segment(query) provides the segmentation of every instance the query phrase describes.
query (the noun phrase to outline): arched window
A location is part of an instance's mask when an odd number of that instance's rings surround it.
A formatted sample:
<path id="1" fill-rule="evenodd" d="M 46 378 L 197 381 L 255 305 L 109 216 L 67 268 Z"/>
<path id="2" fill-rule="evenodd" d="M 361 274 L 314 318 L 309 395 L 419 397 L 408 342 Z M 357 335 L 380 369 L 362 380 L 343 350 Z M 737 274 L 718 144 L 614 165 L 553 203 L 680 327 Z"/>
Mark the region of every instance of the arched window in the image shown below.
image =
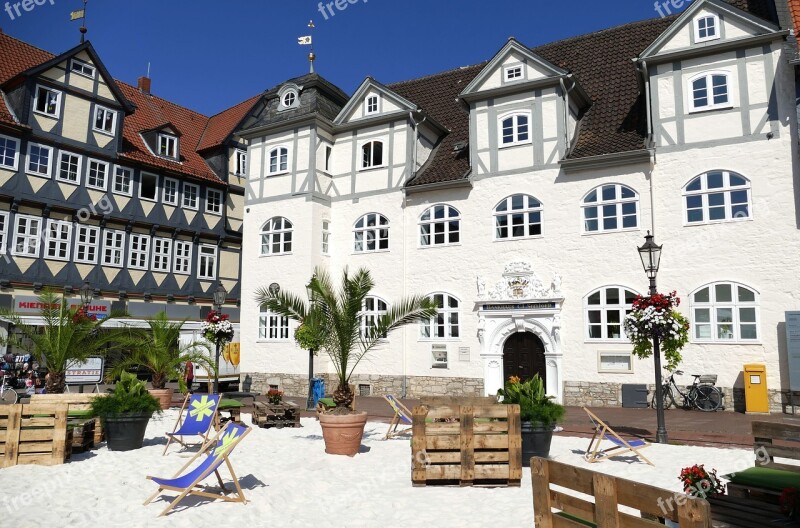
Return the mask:
<path id="1" fill-rule="evenodd" d="M 730 343 L 744 341 L 757 341 L 759 337 L 758 293 L 751 288 L 732 282 L 719 282 L 702 287 L 691 294 L 691 301 L 693 321 L 692 336 L 694 340 L 702 341 Z"/>
<path id="2" fill-rule="evenodd" d="M 626 340 L 623 323 L 625 317 L 632 309 L 632 304 L 638 294 L 632 290 L 619 286 L 607 286 L 594 291 L 585 298 L 584 307 L 587 326 L 587 332 L 586 336 L 588 340 Z"/>
<path id="3" fill-rule="evenodd" d="M 438 313 L 430 319 L 425 321 L 421 322 L 421 337 L 428 339 L 441 339 L 460 338 L 459 313 L 459 301 L 454 297 L 445 293 L 437 293 L 430 296 L 434 302 L 438 309 Z"/>
<path id="4" fill-rule="evenodd" d="M 588 233 L 618 231 L 628 229 L 638 228 L 638 196 L 636 192 L 627 186 L 616 184 L 608 184 L 596 188 L 586 195 L 582 204 L 584 220 L 584 232 Z"/>
<path id="5" fill-rule="evenodd" d="M 542 204 L 538 200 L 531 196 L 523 194 L 517 194 L 504 199 L 494 209 L 495 225 L 495 239 L 510 239 L 534 237 L 542 235 Z"/>
<path id="6" fill-rule="evenodd" d="M 691 180 L 684 188 L 686 219 L 687 224 L 696 224 L 747 219 L 751 218 L 750 209 L 750 182 L 741 175 L 727 171 L 710 171 Z"/>
<path id="7" fill-rule="evenodd" d="M 526 113 L 517 113 L 517 114 L 502 116 L 500 119 L 500 124 L 501 146 L 512 146 L 518 144 L 530 142 L 530 114 Z"/>
<path id="8" fill-rule="evenodd" d="M 362 145 L 362 168 L 368 168 L 383 166 L 383 143 L 380 141 L 372 141 Z"/>
<path id="9" fill-rule="evenodd" d="M 389 250 L 389 222 L 387 218 L 382 215 L 375 213 L 370 213 L 363 216 L 355 223 L 354 236 L 354 252 L 371 252 L 385 250 Z"/>
<path id="10" fill-rule="evenodd" d="M 360 333 L 361 337 L 372 337 L 374 330 L 379 319 L 388 312 L 388 307 L 386 302 L 378 297 L 367 296 L 364 301 L 360 318 Z M 386 334 L 382 334 L 381 338 L 386 338 Z"/>
<path id="11" fill-rule="evenodd" d="M 272 174 L 288 171 L 288 149 L 285 147 L 278 147 L 270 150 L 269 161 L 269 173 Z"/>
<path id="12" fill-rule="evenodd" d="M 732 104 L 729 92 L 729 74 L 726 72 L 708 72 L 692 77 L 689 81 L 689 94 L 690 109 L 693 111 L 708 110 L 720 108 L 730 108 Z"/>
<path id="13" fill-rule="evenodd" d="M 292 224 L 288 219 L 281 217 L 274 217 L 267 221 L 264 225 L 261 232 L 261 255 L 280 255 L 292 253 L 292 232 L 293 228 Z"/>
<path id="14" fill-rule="evenodd" d="M 445 204 L 432 206 L 423 213 L 420 220 L 420 244 L 424 247 L 436 245 L 443 245 L 456 244 L 460 242 L 460 214 L 458 210 L 451 206 Z"/>
<path id="15" fill-rule="evenodd" d="M 289 319 L 274 313 L 261 306 L 259 317 L 259 340 L 277 341 L 289 339 Z"/>

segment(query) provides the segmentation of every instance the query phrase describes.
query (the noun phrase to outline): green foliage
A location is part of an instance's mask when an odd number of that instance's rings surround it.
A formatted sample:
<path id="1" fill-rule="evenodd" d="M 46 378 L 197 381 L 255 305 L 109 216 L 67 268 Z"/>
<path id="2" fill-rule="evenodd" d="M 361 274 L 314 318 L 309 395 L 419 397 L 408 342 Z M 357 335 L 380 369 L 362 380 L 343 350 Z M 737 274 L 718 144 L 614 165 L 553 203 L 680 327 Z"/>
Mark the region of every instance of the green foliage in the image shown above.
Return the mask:
<path id="1" fill-rule="evenodd" d="M 185 321 L 171 322 L 164 311 L 147 320 L 148 329 L 133 329 L 126 343 L 130 353 L 116 360 L 108 376 L 113 379 L 132 368 L 139 366 L 152 373 L 152 384 L 154 389 L 164 389 L 168 380 L 177 379 L 183 388 L 182 367 L 189 361 L 201 364 L 210 374 L 215 372 L 214 364 L 211 359 L 211 347 L 206 341 L 196 341 L 189 343 L 180 343 L 181 330 Z"/>
<path id="2" fill-rule="evenodd" d="M 664 356 L 665 362 L 664 368 L 670 371 L 675 370 L 682 360 L 681 350 L 689 342 L 689 331 L 690 325 L 687 319 L 677 310 L 673 310 L 668 314 L 671 319 L 670 326 L 676 325 L 674 330 L 660 332 L 659 347 Z M 643 331 L 630 334 L 630 339 L 633 345 L 633 354 L 642 359 L 651 357 L 653 353 L 652 334 Z M 627 325 L 639 324 L 641 326 L 639 313 L 634 312 L 628 315 Z"/>
<path id="3" fill-rule="evenodd" d="M 92 414 L 102 418 L 115 417 L 125 413 L 162 413 L 159 401 L 148 392 L 145 382 L 137 379 L 136 375 L 122 371 L 120 380 L 116 385 L 114 392 L 107 396 L 95 398 L 91 404 Z"/>
<path id="4" fill-rule="evenodd" d="M 503 389 L 498 390 L 498 396 L 503 397 L 502 404 L 520 404 L 520 420 L 528 422 L 538 422 L 546 424 L 554 424 L 562 419 L 565 411 L 563 406 L 552 401 L 552 397 L 546 395 L 543 381 L 538 373 L 532 378 L 522 383 L 517 376 L 511 376 Z"/>
<path id="5" fill-rule="evenodd" d="M 307 328 L 301 332 L 302 346 L 315 350 L 322 349 L 328 354 L 336 371 L 338 386 L 334 393 L 334 398 L 339 408 L 351 406 L 353 395 L 349 388 L 349 381 L 356 366 L 392 331 L 405 325 L 434 317 L 438 310 L 431 299 L 420 296 L 412 296 L 401 300 L 389 308 L 388 312 L 377 319 L 373 327 L 362 333 L 361 324 L 361 314 L 366 298 L 374 288 L 374 282 L 369 271 L 363 268 L 351 275 L 344 269 L 339 289 L 335 288 L 328 273 L 318 267 L 307 286 L 310 298 L 308 304 L 294 294 L 282 292 L 274 293 L 264 288 L 257 290 L 256 302 L 273 312 L 297 321 Z M 314 349 L 310 344 L 320 345 Z"/>

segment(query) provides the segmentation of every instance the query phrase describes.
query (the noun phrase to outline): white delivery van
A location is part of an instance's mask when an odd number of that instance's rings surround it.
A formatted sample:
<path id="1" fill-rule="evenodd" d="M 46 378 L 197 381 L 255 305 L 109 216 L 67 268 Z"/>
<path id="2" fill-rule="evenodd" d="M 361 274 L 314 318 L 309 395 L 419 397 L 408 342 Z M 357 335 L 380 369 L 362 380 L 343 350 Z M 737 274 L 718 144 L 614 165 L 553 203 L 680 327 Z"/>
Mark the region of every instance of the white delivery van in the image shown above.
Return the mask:
<path id="1" fill-rule="evenodd" d="M 239 365 L 233 365 L 231 361 L 226 361 L 224 357 L 225 344 L 220 348 L 219 371 L 218 377 L 221 390 L 229 390 L 233 389 L 238 390 L 240 382 L 240 372 Z M 197 363 L 194 363 L 194 378 L 195 388 L 199 386 L 201 390 L 205 390 L 210 377 L 211 384 L 213 385 L 213 373 L 209 378 L 209 374 L 204 367 Z M 182 333 L 181 338 L 182 343 L 187 344 L 197 341 L 205 341 L 199 330 L 197 331 Z M 214 363 L 215 355 L 215 347 L 213 343 L 209 343 L 210 355 L 209 359 L 212 365 Z M 237 328 L 235 331 L 233 340 L 231 344 L 238 348 L 239 344 L 239 332 Z"/>

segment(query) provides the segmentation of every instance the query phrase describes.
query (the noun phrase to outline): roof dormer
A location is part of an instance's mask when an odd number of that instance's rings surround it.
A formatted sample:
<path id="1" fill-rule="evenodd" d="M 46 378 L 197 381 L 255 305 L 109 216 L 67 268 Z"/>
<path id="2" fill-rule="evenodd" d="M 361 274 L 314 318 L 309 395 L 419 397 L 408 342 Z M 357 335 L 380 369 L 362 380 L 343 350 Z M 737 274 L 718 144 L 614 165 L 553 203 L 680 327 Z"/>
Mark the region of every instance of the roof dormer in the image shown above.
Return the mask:
<path id="1" fill-rule="evenodd" d="M 410 111 L 418 111 L 416 104 L 401 96 L 391 90 L 371 77 L 367 77 L 339 113 L 333 123 L 339 125 L 350 123 L 360 120 L 381 118 L 406 114 Z"/>
<path id="2" fill-rule="evenodd" d="M 282 111 L 294 109 L 300 106 L 300 93 L 303 87 L 292 83 L 287 83 L 278 90 L 278 111 Z"/>
<path id="3" fill-rule="evenodd" d="M 181 132 L 171 123 L 165 123 L 157 127 L 140 132 L 145 143 L 152 153 L 160 157 L 174 161 L 180 161 L 180 142 Z"/>

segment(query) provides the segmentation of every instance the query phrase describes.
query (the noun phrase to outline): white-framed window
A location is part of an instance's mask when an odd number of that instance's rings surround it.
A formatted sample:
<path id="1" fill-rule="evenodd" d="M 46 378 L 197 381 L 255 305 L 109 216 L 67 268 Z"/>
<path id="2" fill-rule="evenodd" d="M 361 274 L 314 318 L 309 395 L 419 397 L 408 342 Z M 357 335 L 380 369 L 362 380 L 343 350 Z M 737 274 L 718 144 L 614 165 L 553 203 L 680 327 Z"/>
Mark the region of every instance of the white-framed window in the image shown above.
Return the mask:
<path id="1" fill-rule="evenodd" d="M 364 300 L 360 317 L 360 335 L 362 338 L 371 337 L 375 334 L 375 328 L 380 318 L 387 314 L 388 310 L 388 305 L 384 300 L 374 296 L 367 296 Z M 384 334 L 379 337 L 386 340 L 387 335 Z"/>
<path id="2" fill-rule="evenodd" d="M 330 220 L 322 220 L 322 255 L 329 255 L 330 245 Z"/>
<path id="3" fill-rule="evenodd" d="M 62 181 L 77 185 L 80 183 L 81 157 L 75 154 L 60 150 L 59 155 L 58 169 L 56 172 L 56 179 Z"/>
<path id="4" fill-rule="evenodd" d="M 141 234 L 132 233 L 130 236 L 129 244 L 128 267 L 135 269 L 140 269 L 147 270 L 150 250 L 150 236 Z"/>
<path id="5" fill-rule="evenodd" d="M 100 244 L 100 228 L 98 227 L 76 224 L 75 237 L 74 260 L 79 263 L 93 264 L 97 264 Z"/>
<path id="6" fill-rule="evenodd" d="M 208 188 L 206 188 L 206 206 L 205 208 L 206 212 L 217 215 L 222 215 L 223 192 L 219 190 Z"/>
<path id="7" fill-rule="evenodd" d="M 424 212 L 420 219 L 420 245 L 423 247 L 449 245 L 460 243 L 460 214 L 458 210 L 453 207 L 446 204 L 439 204 L 431 207 Z"/>
<path id="8" fill-rule="evenodd" d="M 103 233 L 103 253 L 102 264 L 115 267 L 123 267 L 124 262 L 123 258 L 125 237 L 125 231 L 105 229 Z"/>
<path id="9" fill-rule="evenodd" d="M 213 280 L 216 278 L 216 267 L 218 251 L 217 246 L 207 245 L 200 244 L 199 247 L 198 270 L 198 278 L 202 279 Z"/>
<path id="10" fill-rule="evenodd" d="M 270 151 L 269 158 L 269 174 L 275 174 L 285 172 L 288 170 L 288 149 L 285 147 L 276 147 Z"/>
<path id="11" fill-rule="evenodd" d="M 366 98 L 365 103 L 365 114 L 370 115 L 375 114 L 379 112 L 379 108 L 380 98 L 378 95 L 371 95 Z"/>
<path id="12" fill-rule="evenodd" d="M 504 80 L 507 82 L 522 79 L 523 75 L 522 65 L 512 65 L 504 68 Z"/>
<path id="13" fill-rule="evenodd" d="M 15 219 L 13 249 L 12 254 L 18 256 L 33 257 L 35 258 L 39 256 L 39 250 L 42 234 L 41 230 L 42 224 L 42 218 L 26 215 L 16 214 Z"/>
<path id="14" fill-rule="evenodd" d="M 630 353 L 614 351 L 598 351 L 598 373 L 633 373 L 633 365 L 632 356 Z"/>
<path id="15" fill-rule="evenodd" d="M 430 296 L 434 302 L 438 309 L 437 314 L 431 318 L 420 323 L 421 333 L 421 338 L 426 339 L 455 339 L 460 338 L 459 311 L 459 300 L 452 296 L 446 293 L 437 293 Z"/>
<path id="16" fill-rule="evenodd" d="M 695 38 L 696 43 L 719 39 L 721 37 L 720 32 L 719 17 L 714 14 L 707 14 L 699 17 L 694 20 Z"/>
<path id="17" fill-rule="evenodd" d="M 162 134 L 158 134 L 158 155 L 165 157 L 177 159 L 178 157 L 178 151 L 177 147 L 178 143 L 178 139 L 176 136 L 160 133 Z"/>
<path id="18" fill-rule="evenodd" d="M 716 282 L 702 287 L 691 294 L 692 324 L 692 341 L 699 342 L 733 343 L 742 342 L 754 342 L 760 339 L 759 324 L 759 294 L 752 288 L 733 282 Z"/>
<path id="19" fill-rule="evenodd" d="M 50 177 L 53 158 L 53 150 L 51 147 L 34 143 L 28 143 L 28 150 L 26 172 L 38 176 Z"/>
<path id="20" fill-rule="evenodd" d="M 710 171 L 693 178 L 684 188 L 686 224 L 702 224 L 752 219 L 750 181 L 741 175 L 728 171 Z"/>
<path id="21" fill-rule="evenodd" d="M 151 201 L 157 201 L 158 191 L 158 176 L 155 174 L 140 172 L 140 182 L 138 194 L 139 198 Z"/>
<path id="22" fill-rule="evenodd" d="M 383 251 L 389 249 L 389 220 L 384 216 L 377 213 L 369 213 L 359 218 L 355 224 L 354 231 L 354 251 L 358 253 L 367 252 Z"/>
<path id="23" fill-rule="evenodd" d="M 19 154 L 19 147 L 20 143 L 18 139 L 0 135 L 0 167 L 9 168 L 13 170 L 17 170 Z"/>
<path id="24" fill-rule="evenodd" d="M 37 84 L 36 91 L 36 95 L 34 101 L 34 112 L 53 117 L 58 118 L 59 116 L 62 92 L 43 86 Z"/>
<path id="25" fill-rule="evenodd" d="M 542 235 L 542 203 L 532 196 L 524 194 L 515 194 L 504 199 L 494 208 L 495 228 L 495 239 L 498 240 L 536 237 Z"/>
<path id="26" fill-rule="evenodd" d="M 86 77 L 94 78 L 96 70 L 94 66 L 84 61 L 77 59 L 73 58 L 71 61 L 71 71 L 72 71 Z"/>
<path id="27" fill-rule="evenodd" d="M 592 233 L 611 232 L 638 228 L 638 194 L 632 189 L 624 185 L 616 184 L 610 184 L 598 187 L 589 192 L 582 201 L 584 233 Z"/>
<path id="28" fill-rule="evenodd" d="M 247 152 L 243 150 L 237 149 L 235 152 L 235 174 L 241 176 L 247 176 Z"/>
<path id="29" fill-rule="evenodd" d="M 289 319 L 274 313 L 261 306 L 259 316 L 259 340 L 272 341 L 285 341 L 289 339 Z"/>
<path id="30" fill-rule="evenodd" d="M 624 330 L 624 318 L 632 309 L 632 305 L 638 294 L 630 289 L 620 286 L 605 286 L 587 295 L 584 300 L 584 305 L 587 328 L 586 340 L 623 341 L 627 339 Z"/>
<path id="31" fill-rule="evenodd" d="M 173 205 L 178 205 L 178 181 L 174 179 L 165 177 L 164 179 L 162 199 L 163 203 Z"/>
<path id="32" fill-rule="evenodd" d="M 184 182 L 183 187 L 183 207 L 188 209 L 197 210 L 198 208 L 199 186 L 194 184 Z"/>
<path id="33" fill-rule="evenodd" d="M 116 166 L 114 167 L 114 175 L 113 192 L 119 194 L 130 196 L 132 195 L 132 177 L 133 173 L 132 169 Z"/>
<path id="34" fill-rule="evenodd" d="M 98 105 L 95 107 L 94 130 L 114 136 L 116 128 L 117 112 Z"/>
<path id="35" fill-rule="evenodd" d="M 171 268 L 172 248 L 172 240 L 167 238 L 162 238 L 154 237 L 152 240 L 153 251 L 152 249 L 152 261 L 151 270 L 169 273 Z"/>
<path id="36" fill-rule="evenodd" d="M 109 169 L 109 163 L 90 158 L 88 161 L 88 167 L 86 181 L 86 186 L 89 187 L 105 191 L 107 188 Z"/>
<path id="37" fill-rule="evenodd" d="M 384 166 L 383 147 L 383 141 L 370 141 L 362 146 L 362 161 L 361 168 L 364 169 Z"/>
<path id="38" fill-rule="evenodd" d="M 731 96 L 729 92 L 729 73 L 720 71 L 718 72 L 706 72 L 690 78 L 689 83 L 689 103 L 690 111 L 701 111 L 727 108 L 731 108 L 733 105 Z"/>
<path id="39" fill-rule="evenodd" d="M 531 142 L 530 127 L 530 113 L 514 113 L 516 114 L 501 116 L 499 119 L 501 143 L 500 147 L 507 147 Z"/>
<path id="40" fill-rule="evenodd" d="M 176 240 L 175 245 L 173 268 L 174 273 L 189 275 L 190 274 L 192 253 L 192 242 Z"/>
<path id="41" fill-rule="evenodd" d="M 47 223 L 45 242 L 45 258 L 56 260 L 68 261 L 70 257 L 72 227 L 72 223 L 67 221 L 60 221 L 49 219 Z"/>
<path id="42" fill-rule="evenodd" d="M 0 211 L 0 259 L 8 253 L 8 230 L 9 214 L 8 212 Z"/>
<path id="43" fill-rule="evenodd" d="M 266 222 L 262 228 L 261 233 L 261 256 L 272 255 L 270 256 L 290 254 L 292 251 L 292 245 L 293 225 L 289 220 L 283 217 L 273 217 Z"/>
<path id="44" fill-rule="evenodd" d="M 297 101 L 298 95 L 295 90 L 289 90 L 282 96 L 281 100 L 283 107 L 288 108 L 293 107 Z"/>

